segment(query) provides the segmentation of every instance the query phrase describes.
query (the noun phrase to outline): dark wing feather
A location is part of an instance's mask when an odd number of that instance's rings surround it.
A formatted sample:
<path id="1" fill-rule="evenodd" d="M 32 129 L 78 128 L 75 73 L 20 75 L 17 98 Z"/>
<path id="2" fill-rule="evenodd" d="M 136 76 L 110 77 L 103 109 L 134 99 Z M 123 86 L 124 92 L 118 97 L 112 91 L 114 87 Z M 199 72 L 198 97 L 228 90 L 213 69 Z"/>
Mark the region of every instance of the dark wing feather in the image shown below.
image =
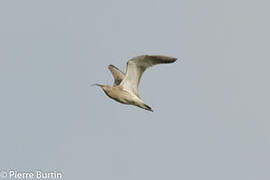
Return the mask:
<path id="1" fill-rule="evenodd" d="M 111 72 L 114 78 L 114 86 L 117 86 L 121 83 L 125 76 L 125 74 L 116 67 L 113 65 L 109 65 L 108 68 Z"/>

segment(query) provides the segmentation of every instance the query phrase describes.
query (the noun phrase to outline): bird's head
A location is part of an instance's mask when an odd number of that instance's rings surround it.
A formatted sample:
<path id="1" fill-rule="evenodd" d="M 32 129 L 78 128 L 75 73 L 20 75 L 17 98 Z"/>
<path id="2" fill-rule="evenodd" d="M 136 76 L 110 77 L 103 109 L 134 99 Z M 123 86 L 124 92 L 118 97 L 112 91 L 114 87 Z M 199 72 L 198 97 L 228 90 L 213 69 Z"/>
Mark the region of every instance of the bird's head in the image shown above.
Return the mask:
<path id="1" fill-rule="evenodd" d="M 91 85 L 93 86 L 97 86 L 101 87 L 106 94 L 111 90 L 111 87 L 107 85 L 95 84 Z"/>

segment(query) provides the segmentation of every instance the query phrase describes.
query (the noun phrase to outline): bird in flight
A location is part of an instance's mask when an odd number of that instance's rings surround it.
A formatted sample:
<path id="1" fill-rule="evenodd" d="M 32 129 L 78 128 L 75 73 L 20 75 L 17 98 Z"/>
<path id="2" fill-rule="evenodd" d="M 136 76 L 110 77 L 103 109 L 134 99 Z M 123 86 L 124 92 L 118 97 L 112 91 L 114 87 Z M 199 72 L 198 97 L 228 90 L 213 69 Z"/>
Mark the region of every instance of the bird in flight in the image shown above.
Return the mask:
<path id="1" fill-rule="evenodd" d="M 126 74 L 122 72 L 116 67 L 112 65 L 109 65 L 108 68 L 111 72 L 114 78 L 114 83 L 112 87 L 107 85 L 93 84 L 102 88 L 106 95 L 115 100 L 121 103 L 125 104 L 134 105 L 149 111 L 153 111 L 151 107 L 144 103 L 144 102 L 140 97 L 138 93 L 138 88 L 142 74 L 147 68 L 157 64 L 161 64 L 172 63 L 176 61 L 176 58 L 166 56 L 158 55 L 140 55 L 142 56 L 137 56 L 131 59 L 127 63 Z"/>

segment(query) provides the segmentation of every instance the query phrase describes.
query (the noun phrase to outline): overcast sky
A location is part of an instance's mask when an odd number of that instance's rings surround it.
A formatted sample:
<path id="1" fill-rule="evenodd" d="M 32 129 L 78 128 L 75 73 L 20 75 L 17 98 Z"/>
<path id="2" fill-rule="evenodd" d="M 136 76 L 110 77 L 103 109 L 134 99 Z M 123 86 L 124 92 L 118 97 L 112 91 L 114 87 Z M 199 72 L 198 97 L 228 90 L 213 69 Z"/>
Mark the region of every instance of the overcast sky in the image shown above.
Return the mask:
<path id="1" fill-rule="evenodd" d="M 162 180 L 166 179 L 203 180 L 270 180 L 270 125 L 269 44 L 270 40 L 269 9 L 269 2 L 260 0 L 256 1 L 233 0 L 221 1 L 207 0 L 203 1 L 187 0 L 176 1 L 154 0 L 119 1 L 106 0 L 56 0 L 39 1 L 33 0 L 22 0 L 18 1 L 0 1 L 0 10 L 0 132 L 1 143 L 0 150 L 0 169 L 24 171 L 62 171 L 65 180 L 79 179 L 106 180 Z M 132 106 L 124 105 L 111 100 L 98 88 L 88 86 L 93 83 L 112 84 L 113 80 L 107 66 L 113 64 L 125 72 L 126 63 L 130 58 L 144 54 L 161 54 L 175 57 L 179 60 L 173 64 L 155 66 L 145 72 L 140 84 L 140 95 L 145 102 L 154 109 L 154 113 Z"/>

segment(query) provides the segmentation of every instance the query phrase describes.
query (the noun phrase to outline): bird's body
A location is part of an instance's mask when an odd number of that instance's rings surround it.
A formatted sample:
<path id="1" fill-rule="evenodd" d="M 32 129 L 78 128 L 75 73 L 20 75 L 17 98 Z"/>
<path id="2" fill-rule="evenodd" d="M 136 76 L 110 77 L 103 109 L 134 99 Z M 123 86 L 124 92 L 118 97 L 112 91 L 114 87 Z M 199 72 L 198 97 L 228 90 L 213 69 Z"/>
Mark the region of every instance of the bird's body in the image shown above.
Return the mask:
<path id="1" fill-rule="evenodd" d="M 127 91 L 122 88 L 124 87 L 118 86 L 111 87 L 109 86 L 105 86 L 97 84 L 95 84 L 102 87 L 106 95 L 111 98 L 123 104 L 129 104 L 137 106 L 147 110 L 152 111 L 151 107 L 150 107 L 143 102 L 138 96 L 133 93 Z"/>
<path id="2" fill-rule="evenodd" d="M 109 70 L 111 71 L 114 78 L 114 83 L 113 87 L 106 85 L 94 84 L 101 87 L 107 96 L 121 103 L 125 104 L 129 104 L 137 106 L 146 110 L 153 111 L 150 106 L 146 105 L 140 97 L 138 93 L 138 88 L 141 77 L 143 73 L 147 68 L 156 64 L 167 63 L 172 63 L 176 61 L 176 58 L 169 57 L 165 56 L 154 56 L 145 55 L 141 56 L 138 56 L 128 61 L 126 74 L 125 74 L 119 70 L 119 69 L 112 65 L 109 65 Z"/>

